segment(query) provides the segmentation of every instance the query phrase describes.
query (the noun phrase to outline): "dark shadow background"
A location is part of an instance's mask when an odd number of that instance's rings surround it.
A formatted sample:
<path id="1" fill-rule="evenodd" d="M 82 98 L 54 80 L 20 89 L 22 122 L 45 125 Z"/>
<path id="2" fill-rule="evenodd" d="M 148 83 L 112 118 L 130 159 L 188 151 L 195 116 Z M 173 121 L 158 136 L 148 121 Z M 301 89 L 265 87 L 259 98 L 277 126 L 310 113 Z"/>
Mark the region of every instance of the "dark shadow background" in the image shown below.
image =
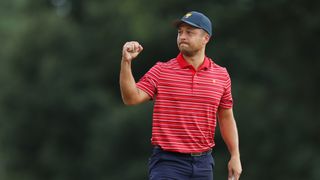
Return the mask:
<path id="1" fill-rule="evenodd" d="M 320 180 L 320 147 L 319 78 L 320 1 L 276 0 L 263 1 L 249 0 L 205 0 L 201 1 L 171 0 L 152 1 L 148 0 L 89 1 L 79 0 L 6 0 L 0 2 L 0 179 L 9 180 L 136 180 L 147 179 L 147 162 L 150 150 L 152 102 L 133 107 L 125 107 L 121 101 L 118 82 L 122 44 L 128 40 L 138 40 L 144 47 L 144 51 L 133 64 L 133 71 L 137 81 L 156 61 L 165 61 L 177 55 L 176 38 L 176 29 L 170 24 L 173 20 L 182 16 L 188 11 L 193 10 L 201 11 L 210 17 L 213 22 L 214 35 L 207 48 L 207 55 L 213 58 L 219 65 L 227 67 L 233 81 L 234 110 L 239 130 L 241 155 L 243 166 L 242 180 Z M 229 154 L 218 132 L 216 138 L 217 145 L 214 150 L 216 165 L 215 173 L 218 180 L 227 179 L 227 165 Z"/>

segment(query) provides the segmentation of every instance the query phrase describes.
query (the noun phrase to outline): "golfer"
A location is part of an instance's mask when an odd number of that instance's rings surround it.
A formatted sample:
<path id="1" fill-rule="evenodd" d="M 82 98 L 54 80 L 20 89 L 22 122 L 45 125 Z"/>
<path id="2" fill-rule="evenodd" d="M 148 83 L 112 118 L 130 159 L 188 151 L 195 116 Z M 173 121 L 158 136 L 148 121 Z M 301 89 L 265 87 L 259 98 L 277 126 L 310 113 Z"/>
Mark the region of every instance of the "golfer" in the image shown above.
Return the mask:
<path id="1" fill-rule="evenodd" d="M 153 151 L 148 164 L 150 180 L 213 180 L 214 160 L 211 153 L 215 145 L 214 138 L 217 121 L 223 138 L 231 155 L 228 165 L 228 179 L 238 180 L 242 171 L 238 141 L 238 134 L 235 120 L 233 114 L 233 103 L 231 91 L 231 80 L 226 68 L 219 66 L 211 59 L 205 55 L 206 46 L 212 36 L 212 27 L 210 19 L 200 12 L 192 11 L 184 15 L 181 19 L 177 20 L 175 24 L 178 30 L 177 39 L 177 44 L 180 52 L 176 57 L 164 62 L 158 62 L 136 83 L 132 73 L 131 64 L 133 59 L 135 59 L 143 49 L 142 45 L 135 41 L 126 42 L 123 46 L 120 75 L 120 85 L 123 102 L 127 105 L 135 105 L 150 100 L 154 100 L 154 105 L 151 142 L 153 146 Z"/>

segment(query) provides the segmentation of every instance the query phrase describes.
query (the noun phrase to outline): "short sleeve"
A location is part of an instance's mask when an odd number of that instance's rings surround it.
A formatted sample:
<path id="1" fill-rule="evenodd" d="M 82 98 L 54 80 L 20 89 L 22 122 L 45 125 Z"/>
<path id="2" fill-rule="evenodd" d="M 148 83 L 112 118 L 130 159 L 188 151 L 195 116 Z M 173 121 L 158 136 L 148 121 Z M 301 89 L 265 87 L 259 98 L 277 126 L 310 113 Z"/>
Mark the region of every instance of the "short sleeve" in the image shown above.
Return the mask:
<path id="1" fill-rule="evenodd" d="M 231 79 L 226 69 L 226 79 L 225 83 L 224 92 L 220 101 L 220 103 L 219 107 L 224 108 L 226 109 L 234 107 L 233 106 L 233 101 L 231 87 Z"/>
<path id="2" fill-rule="evenodd" d="M 153 99 L 155 95 L 157 92 L 158 81 L 161 71 L 161 67 L 162 63 L 160 62 L 158 62 L 139 80 L 136 84 L 137 87 L 145 92 Z"/>

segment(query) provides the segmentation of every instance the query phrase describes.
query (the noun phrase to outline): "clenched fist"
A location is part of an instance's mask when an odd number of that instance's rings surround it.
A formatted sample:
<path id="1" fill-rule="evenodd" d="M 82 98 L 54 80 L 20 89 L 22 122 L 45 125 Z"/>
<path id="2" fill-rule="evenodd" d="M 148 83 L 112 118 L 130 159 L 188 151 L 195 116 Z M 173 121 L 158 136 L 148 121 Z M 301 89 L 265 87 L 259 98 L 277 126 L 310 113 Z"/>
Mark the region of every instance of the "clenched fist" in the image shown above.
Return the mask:
<path id="1" fill-rule="evenodd" d="M 129 41 L 131 42 L 126 42 L 123 47 L 122 54 L 122 60 L 130 62 L 131 61 L 139 55 L 139 54 L 143 49 L 143 47 L 136 41 Z"/>

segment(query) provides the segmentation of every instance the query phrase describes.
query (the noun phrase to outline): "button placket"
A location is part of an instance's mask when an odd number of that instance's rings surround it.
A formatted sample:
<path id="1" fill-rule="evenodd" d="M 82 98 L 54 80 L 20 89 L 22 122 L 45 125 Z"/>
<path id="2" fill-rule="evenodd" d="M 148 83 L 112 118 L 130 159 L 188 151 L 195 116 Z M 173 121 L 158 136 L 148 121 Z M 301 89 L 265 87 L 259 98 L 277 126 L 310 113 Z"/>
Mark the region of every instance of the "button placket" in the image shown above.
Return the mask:
<path id="1" fill-rule="evenodd" d="M 196 71 L 193 75 L 192 84 L 192 94 L 195 94 L 196 92 L 198 77 L 198 75 Z"/>

